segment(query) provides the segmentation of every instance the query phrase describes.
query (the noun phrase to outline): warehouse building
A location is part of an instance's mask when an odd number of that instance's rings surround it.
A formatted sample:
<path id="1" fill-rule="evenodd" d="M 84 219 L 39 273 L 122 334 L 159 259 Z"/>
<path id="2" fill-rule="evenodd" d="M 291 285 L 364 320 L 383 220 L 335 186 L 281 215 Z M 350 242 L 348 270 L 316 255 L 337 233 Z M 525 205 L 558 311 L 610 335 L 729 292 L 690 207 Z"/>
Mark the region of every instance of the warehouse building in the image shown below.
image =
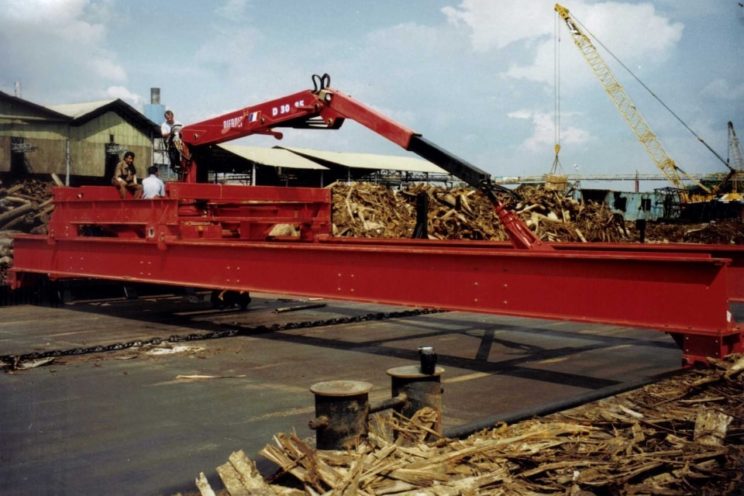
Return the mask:
<path id="1" fill-rule="evenodd" d="M 153 138 L 159 135 L 159 126 L 121 99 L 113 99 L 84 103 L 49 106 L 43 106 L 0 91 L 0 173 L 41 175 L 54 173 L 65 178 L 67 182 L 106 182 L 124 151 L 133 151 L 137 158 L 136 165 L 142 174 L 152 163 L 153 151 Z"/>
<path id="2" fill-rule="evenodd" d="M 210 181 L 215 182 L 229 181 L 257 185 L 274 185 L 323 187 L 336 181 L 370 181 L 394 186 L 410 182 L 432 182 L 451 183 L 457 181 L 453 176 L 434 164 L 420 158 L 363 153 L 338 152 L 279 146 L 267 148 L 230 144 L 220 144 L 209 149 Z"/>

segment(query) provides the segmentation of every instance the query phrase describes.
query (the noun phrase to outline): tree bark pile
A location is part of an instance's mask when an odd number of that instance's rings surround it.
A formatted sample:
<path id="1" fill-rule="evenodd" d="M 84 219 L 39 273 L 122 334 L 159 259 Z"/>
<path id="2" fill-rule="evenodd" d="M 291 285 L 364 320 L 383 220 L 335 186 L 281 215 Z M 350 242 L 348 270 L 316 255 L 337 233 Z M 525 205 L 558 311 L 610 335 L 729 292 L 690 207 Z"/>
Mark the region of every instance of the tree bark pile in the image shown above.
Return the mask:
<path id="1" fill-rule="evenodd" d="M 14 184 L 6 185 L 0 185 L 0 286 L 6 279 L 7 271 L 12 264 L 13 255 L 12 236 L 20 232 L 36 234 L 45 234 L 49 220 L 54 208 L 51 191 L 53 183 L 32 179 L 25 179 Z"/>
<path id="2" fill-rule="evenodd" d="M 33 179 L 28 179 L 9 186 L 0 186 L 0 231 L 14 230 L 31 233 L 45 233 L 47 224 L 54 207 L 52 202 L 51 183 L 41 181 Z"/>

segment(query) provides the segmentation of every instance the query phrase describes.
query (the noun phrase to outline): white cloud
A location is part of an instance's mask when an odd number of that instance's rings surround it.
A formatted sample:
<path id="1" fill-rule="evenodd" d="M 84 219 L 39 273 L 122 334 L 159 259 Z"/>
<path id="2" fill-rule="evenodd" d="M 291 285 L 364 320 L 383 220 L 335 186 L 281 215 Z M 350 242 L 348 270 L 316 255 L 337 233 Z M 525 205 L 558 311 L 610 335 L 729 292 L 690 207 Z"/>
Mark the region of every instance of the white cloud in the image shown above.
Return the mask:
<path id="1" fill-rule="evenodd" d="M 9 0 L 9 4 L 0 11 L 0 21 L 4 24 L 13 24 L 37 31 L 36 35 L 56 37 L 66 41 L 96 42 L 101 40 L 104 30 L 103 25 L 87 22 L 84 18 L 89 0 Z"/>
<path id="2" fill-rule="evenodd" d="M 7 0 L 0 12 L 0 74 L 5 79 L 22 81 L 24 88 L 31 89 L 49 87 L 50 78 L 54 80 L 54 86 L 67 89 L 52 94 L 52 98 L 75 98 L 72 94 L 94 92 L 110 83 L 123 83 L 127 78 L 126 70 L 116 62 L 115 56 L 105 48 L 106 42 L 109 0 L 98 2 L 91 0 Z"/>
<path id="3" fill-rule="evenodd" d="M 514 111 L 507 114 L 507 117 L 517 119 L 523 119 L 525 120 L 531 118 L 533 113 L 529 111 L 525 110 L 516 110 L 518 111 Z"/>
<path id="4" fill-rule="evenodd" d="M 473 48 L 478 51 L 485 51 L 495 48 L 500 49 L 518 41 L 538 38 L 552 32 L 552 8 L 553 2 L 545 0 L 525 2 L 495 2 L 491 0 L 463 0 L 458 7 L 446 7 L 442 9 L 449 22 L 456 26 L 466 25 L 471 31 L 470 37 Z"/>
<path id="5" fill-rule="evenodd" d="M 106 95 L 111 98 L 118 98 L 123 100 L 130 104 L 136 108 L 140 110 L 144 99 L 139 95 L 130 91 L 128 88 L 121 86 L 111 86 L 106 89 Z"/>
<path id="6" fill-rule="evenodd" d="M 541 112 L 535 112 L 527 110 L 518 110 L 506 114 L 510 118 L 524 120 L 530 120 L 533 127 L 531 136 L 521 143 L 520 148 L 532 152 L 538 152 L 551 149 L 555 143 L 555 131 L 554 118 L 553 114 Z M 562 123 L 560 132 L 561 144 L 580 145 L 590 141 L 591 136 L 588 131 L 572 126 L 568 126 Z M 561 116 L 564 121 L 566 116 Z"/>
<path id="7" fill-rule="evenodd" d="M 717 78 L 704 87 L 701 93 L 704 96 L 711 97 L 716 99 L 734 101 L 744 98 L 744 83 L 733 85 L 725 79 Z"/>
<path id="8" fill-rule="evenodd" d="M 541 83 L 552 85 L 554 80 L 554 54 L 553 41 L 539 44 L 535 52 L 535 57 L 532 64 L 528 65 L 522 65 L 512 64 L 505 73 L 505 76 L 515 79 L 524 79 Z M 570 68 L 564 66 L 570 64 L 572 59 L 563 62 L 562 73 L 567 69 L 569 74 L 580 64 L 571 64 L 575 66 Z"/>
<path id="9" fill-rule="evenodd" d="M 215 12 L 222 18 L 232 21 L 245 21 L 247 18 L 247 11 L 250 1 L 248 0 L 226 0 L 223 4 L 215 9 Z"/>
<path id="10" fill-rule="evenodd" d="M 457 8 L 447 7 L 442 10 L 451 24 L 469 29 L 472 48 L 476 51 L 485 51 L 504 48 L 516 42 L 522 42 L 535 47 L 533 61 L 527 65 L 512 64 L 505 73 L 508 77 L 552 84 L 553 77 L 555 20 L 553 8 L 554 2 L 545 0 L 507 4 L 485 0 L 464 0 Z M 671 21 L 657 12 L 651 3 L 636 4 L 613 2 L 590 4 L 579 1 L 572 4 L 571 13 L 579 20 L 626 64 L 650 64 L 665 59 L 681 39 L 683 28 L 681 23 Z M 579 65 L 581 57 L 576 47 L 570 47 L 574 54 L 562 55 L 565 73 L 571 73 Z M 559 26 L 562 45 L 574 45 L 562 19 Z M 601 51 L 602 57 L 606 59 L 612 57 Z"/>

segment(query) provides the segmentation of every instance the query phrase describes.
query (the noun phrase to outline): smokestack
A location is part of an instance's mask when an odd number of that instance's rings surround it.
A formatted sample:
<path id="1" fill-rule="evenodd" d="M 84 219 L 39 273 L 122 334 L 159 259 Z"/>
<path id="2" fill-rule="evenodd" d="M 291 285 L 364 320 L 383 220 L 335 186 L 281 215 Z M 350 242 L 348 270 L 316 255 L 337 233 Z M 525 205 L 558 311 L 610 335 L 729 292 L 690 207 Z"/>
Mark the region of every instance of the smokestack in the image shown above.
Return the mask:
<path id="1" fill-rule="evenodd" d="M 151 104 L 160 104 L 160 88 L 151 88 Z"/>
<path id="2" fill-rule="evenodd" d="M 15 97 L 20 98 L 22 97 L 21 86 L 21 82 L 19 81 L 15 81 Z"/>

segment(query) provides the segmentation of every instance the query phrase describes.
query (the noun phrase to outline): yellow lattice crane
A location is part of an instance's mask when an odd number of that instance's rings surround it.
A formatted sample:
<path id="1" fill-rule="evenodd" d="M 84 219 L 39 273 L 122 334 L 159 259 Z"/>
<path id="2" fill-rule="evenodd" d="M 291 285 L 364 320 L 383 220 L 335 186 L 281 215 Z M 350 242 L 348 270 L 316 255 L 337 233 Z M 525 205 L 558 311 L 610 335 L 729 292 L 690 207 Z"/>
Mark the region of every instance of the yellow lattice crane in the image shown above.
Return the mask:
<path id="1" fill-rule="evenodd" d="M 664 148 L 646 120 L 603 59 L 589 37 L 582 30 L 567 8 L 559 4 L 555 4 L 555 10 L 565 22 L 573 40 L 605 91 L 655 164 L 679 192 L 681 202 L 687 203 L 690 199 L 683 180 L 688 180 L 700 187 L 707 193 L 711 193 L 710 189 L 691 177 L 681 169 L 677 165 Z"/>
<path id="2" fill-rule="evenodd" d="M 744 153 L 742 150 L 740 142 L 736 134 L 733 123 L 730 120 L 727 125 L 728 129 L 728 138 L 729 164 L 732 170 L 721 183 L 720 188 L 722 191 L 726 185 L 730 184 L 730 191 L 724 194 L 721 199 L 724 201 L 744 201 L 744 191 L 741 190 L 740 184 L 744 178 Z"/>

